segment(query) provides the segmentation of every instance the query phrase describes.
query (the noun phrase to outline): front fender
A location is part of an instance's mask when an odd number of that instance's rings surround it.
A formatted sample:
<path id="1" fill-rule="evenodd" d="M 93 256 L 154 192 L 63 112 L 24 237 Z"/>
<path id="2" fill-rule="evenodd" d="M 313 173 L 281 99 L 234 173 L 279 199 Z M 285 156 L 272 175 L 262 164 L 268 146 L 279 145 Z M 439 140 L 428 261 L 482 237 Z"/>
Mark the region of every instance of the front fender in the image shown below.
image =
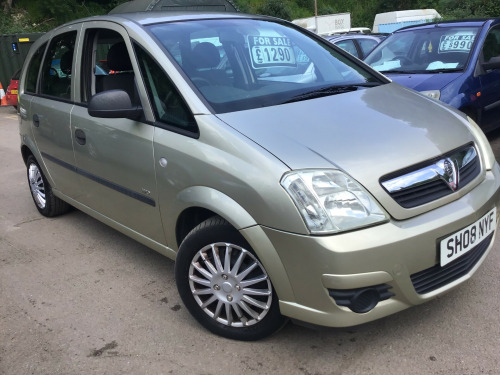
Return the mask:
<path id="1" fill-rule="evenodd" d="M 175 234 L 176 220 L 184 210 L 195 207 L 209 210 L 222 217 L 238 230 L 247 241 L 255 252 L 268 273 L 280 300 L 294 301 L 294 295 L 287 274 L 285 270 L 278 254 L 270 240 L 262 229 L 250 214 L 240 205 L 230 197 L 223 193 L 210 187 L 198 186 L 193 186 L 183 190 L 177 195 L 175 203 L 171 208 L 173 209 L 163 217 L 167 220 L 165 227 L 168 232 L 166 234 L 168 243 L 175 243 Z"/>
<path id="2" fill-rule="evenodd" d="M 449 100 L 447 103 L 453 107 L 459 109 L 470 104 L 466 97 L 467 96 L 463 93 L 460 93 L 455 96 L 449 99 Z"/>
<path id="3" fill-rule="evenodd" d="M 257 223 L 246 210 L 230 197 L 223 193 L 210 187 L 200 186 L 194 186 L 182 190 L 177 196 L 176 202 L 177 200 L 180 211 L 177 211 L 175 217 L 177 217 L 184 210 L 191 207 L 200 207 L 211 211 L 222 217 L 233 225 L 236 229 L 240 230 L 244 228 L 256 225 Z"/>
<path id="4" fill-rule="evenodd" d="M 458 109 L 466 107 L 477 107 L 477 92 L 480 91 L 480 83 L 478 78 L 473 78 L 466 73 L 461 75 L 441 89 L 441 96 L 440 100 Z"/>

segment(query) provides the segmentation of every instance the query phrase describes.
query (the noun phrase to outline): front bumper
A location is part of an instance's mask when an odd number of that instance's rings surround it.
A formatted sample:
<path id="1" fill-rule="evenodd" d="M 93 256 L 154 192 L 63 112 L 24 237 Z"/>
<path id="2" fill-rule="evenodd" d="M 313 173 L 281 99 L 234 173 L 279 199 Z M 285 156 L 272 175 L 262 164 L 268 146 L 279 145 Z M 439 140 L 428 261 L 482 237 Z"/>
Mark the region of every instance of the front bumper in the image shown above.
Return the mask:
<path id="1" fill-rule="evenodd" d="M 478 220 L 493 207 L 497 207 L 496 225 L 498 226 L 500 197 L 500 178 L 499 167 L 495 164 L 494 170 L 487 172 L 484 181 L 460 199 L 416 217 L 402 221 L 391 221 L 385 224 L 342 234 L 322 237 L 298 235 L 262 227 L 253 227 L 242 231 L 253 247 L 254 238 L 264 235 L 274 249 L 282 264 L 282 268 L 276 272 L 276 257 L 270 262 L 266 260 L 271 251 L 257 251 L 268 272 L 280 298 L 280 307 L 282 314 L 298 320 L 320 325 L 338 327 L 357 325 L 383 317 L 429 300 L 450 290 L 472 276 L 493 246 L 495 235 L 478 258 L 461 276 L 429 292 L 417 293 L 410 277 L 439 263 L 439 246 L 440 240 Z M 367 313 L 356 313 L 344 306 L 339 306 L 329 294 L 329 290 L 342 290 L 369 287 L 382 284 L 388 285 L 393 296 L 380 302 Z M 283 268 L 288 280 L 283 280 Z"/>

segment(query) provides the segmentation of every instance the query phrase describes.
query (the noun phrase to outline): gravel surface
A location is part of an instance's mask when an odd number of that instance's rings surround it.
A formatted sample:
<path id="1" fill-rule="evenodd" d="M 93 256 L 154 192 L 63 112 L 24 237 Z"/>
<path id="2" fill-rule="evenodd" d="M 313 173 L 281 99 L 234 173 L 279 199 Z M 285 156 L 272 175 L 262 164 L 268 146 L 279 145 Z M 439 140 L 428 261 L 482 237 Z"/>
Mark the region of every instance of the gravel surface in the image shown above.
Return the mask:
<path id="1" fill-rule="evenodd" d="M 212 335 L 197 324 L 182 305 L 174 283 L 173 262 L 86 215 L 75 210 L 64 216 L 48 219 L 39 215 L 31 199 L 19 150 L 18 120 L 13 107 L 0 107 L 0 375 L 43 374 L 272 374 L 303 375 L 350 374 L 376 375 L 409 374 L 500 375 L 500 263 L 499 238 L 480 269 L 470 280 L 445 296 L 378 321 L 347 329 L 308 328 L 291 323 L 267 340 L 250 343 L 232 341 Z M 498 160 L 500 153 L 500 133 L 490 135 Z"/>

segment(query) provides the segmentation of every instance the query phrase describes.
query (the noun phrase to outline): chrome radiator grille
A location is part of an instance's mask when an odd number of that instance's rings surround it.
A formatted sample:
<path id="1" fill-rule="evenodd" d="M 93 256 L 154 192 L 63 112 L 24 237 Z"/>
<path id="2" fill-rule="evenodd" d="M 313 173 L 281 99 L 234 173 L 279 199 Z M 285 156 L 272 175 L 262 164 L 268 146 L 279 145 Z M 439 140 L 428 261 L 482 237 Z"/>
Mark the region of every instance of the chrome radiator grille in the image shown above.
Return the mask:
<path id="1" fill-rule="evenodd" d="M 380 182 L 384 188 L 396 202 L 405 208 L 413 208 L 436 200 L 459 190 L 465 186 L 481 173 L 481 168 L 479 155 L 473 145 L 468 145 L 461 148 L 432 161 L 423 164 L 409 170 L 383 178 Z"/>

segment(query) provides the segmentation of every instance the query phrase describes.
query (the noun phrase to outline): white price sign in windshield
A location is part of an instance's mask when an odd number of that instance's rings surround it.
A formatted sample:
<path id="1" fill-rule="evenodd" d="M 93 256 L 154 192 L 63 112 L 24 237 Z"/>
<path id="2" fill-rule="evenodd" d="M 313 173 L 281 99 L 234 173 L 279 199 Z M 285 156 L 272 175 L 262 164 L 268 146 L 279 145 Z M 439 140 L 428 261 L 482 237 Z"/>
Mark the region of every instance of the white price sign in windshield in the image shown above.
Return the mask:
<path id="1" fill-rule="evenodd" d="M 248 36 L 248 40 L 251 60 L 253 68 L 278 67 L 296 67 L 296 60 L 294 52 L 289 39 L 285 37 L 261 36 Z"/>
<path id="2" fill-rule="evenodd" d="M 439 49 L 439 53 L 450 52 L 468 52 L 471 48 L 474 41 L 475 35 L 473 34 L 456 34 L 452 35 L 445 35 L 441 36 L 440 40 Z"/>

